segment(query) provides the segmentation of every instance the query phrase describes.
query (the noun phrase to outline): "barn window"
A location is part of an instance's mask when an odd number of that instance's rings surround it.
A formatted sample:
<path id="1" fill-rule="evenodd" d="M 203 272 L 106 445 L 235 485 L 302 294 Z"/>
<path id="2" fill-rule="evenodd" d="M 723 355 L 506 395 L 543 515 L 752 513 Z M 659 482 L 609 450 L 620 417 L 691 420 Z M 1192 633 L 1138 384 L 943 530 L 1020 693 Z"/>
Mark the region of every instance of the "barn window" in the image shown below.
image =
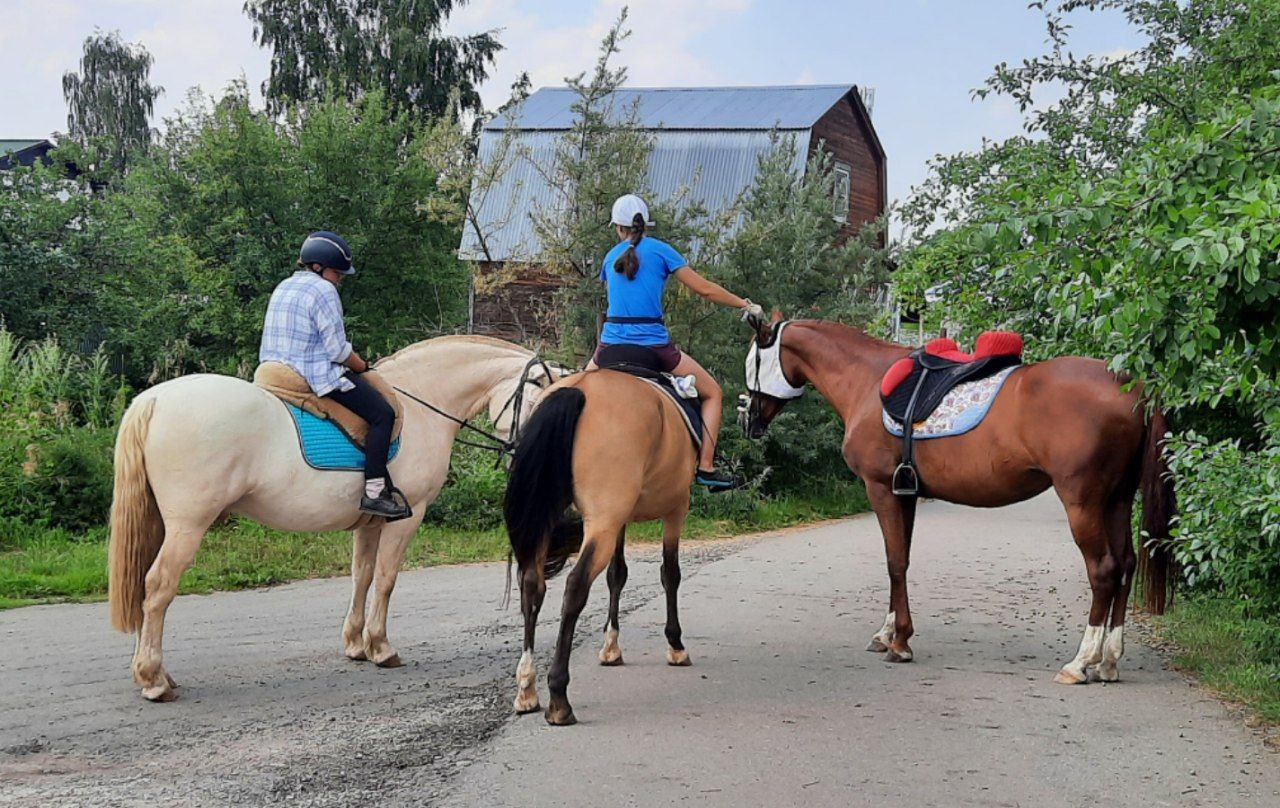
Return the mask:
<path id="1" fill-rule="evenodd" d="M 851 166 L 841 162 L 835 162 L 833 168 L 834 178 L 833 201 L 833 217 L 840 222 L 847 222 L 849 217 L 851 185 Z"/>

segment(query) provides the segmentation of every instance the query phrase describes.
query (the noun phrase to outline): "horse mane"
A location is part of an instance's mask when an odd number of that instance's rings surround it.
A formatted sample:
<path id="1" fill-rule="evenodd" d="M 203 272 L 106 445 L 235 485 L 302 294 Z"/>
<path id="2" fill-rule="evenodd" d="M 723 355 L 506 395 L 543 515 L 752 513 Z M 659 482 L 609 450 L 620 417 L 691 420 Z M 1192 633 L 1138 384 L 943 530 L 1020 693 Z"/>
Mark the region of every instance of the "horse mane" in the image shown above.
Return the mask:
<path id="1" fill-rule="evenodd" d="M 487 346 L 506 349 L 513 353 L 527 358 L 534 356 L 533 351 L 517 344 L 493 337 L 475 334 L 457 334 L 431 338 L 411 344 L 379 360 L 376 364 L 381 367 L 412 354 L 416 354 L 426 349 L 444 344 L 456 344 L 463 343 Z"/>
<path id="2" fill-rule="evenodd" d="M 880 349 L 909 350 L 909 346 L 904 345 L 873 336 L 861 328 L 830 320 L 811 319 L 792 321 L 798 325 L 803 324 L 836 339 L 849 339 L 869 347 Z"/>

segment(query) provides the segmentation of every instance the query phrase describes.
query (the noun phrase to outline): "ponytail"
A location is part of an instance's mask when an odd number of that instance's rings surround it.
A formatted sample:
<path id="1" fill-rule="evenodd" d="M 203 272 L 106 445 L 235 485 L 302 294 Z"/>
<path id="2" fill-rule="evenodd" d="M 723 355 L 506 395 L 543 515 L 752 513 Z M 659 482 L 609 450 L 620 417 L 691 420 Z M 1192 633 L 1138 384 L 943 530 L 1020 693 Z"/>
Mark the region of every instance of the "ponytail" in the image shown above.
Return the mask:
<path id="1" fill-rule="evenodd" d="M 645 220 L 642 214 L 638 213 L 634 216 L 630 231 L 630 245 L 615 262 L 614 267 L 615 271 L 624 274 L 627 280 L 634 280 L 639 268 L 639 259 L 635 249 L 645 234 Z"/>

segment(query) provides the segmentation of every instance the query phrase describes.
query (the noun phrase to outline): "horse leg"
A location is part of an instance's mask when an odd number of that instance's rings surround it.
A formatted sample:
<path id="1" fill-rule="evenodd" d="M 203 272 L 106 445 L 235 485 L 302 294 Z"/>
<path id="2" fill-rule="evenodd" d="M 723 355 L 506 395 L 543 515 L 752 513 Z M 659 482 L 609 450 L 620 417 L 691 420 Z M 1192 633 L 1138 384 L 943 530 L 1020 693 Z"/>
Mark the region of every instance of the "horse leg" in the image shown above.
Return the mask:
<path id="1" fill-rule="evenodd" d="M 373 579 L 375 562 L 383 523 L 377 523 L 357 528 L 353 533 L 353 549 L 351 571 L 353 585 L 352 598 L 343 628 L 343 639 L 346 656 L 353 660 L 367 660 L 366 645 L 363 635 L 367 595 Z"/>
<path id="2" fill-rule="evenodd" d="M 690 658 L 682 642 L 682 630 L 678 619 L 677 592 L 682 578 L 678 559 L 679 541 L 687 511 L 663 521 L 663 558 L 661 570 L 661 580 L 666 595 L 667 615 L 665 634 L 669 644 L 666 655 L 668 664 L 672 666 L 687 666 L 691 664 Z"/>
<path id="3" fill-rule="evenodd" d="M 608 615 L 604 631 L 604 644 L 599 653 L 600 664 L 607 666 L 618 666 L 624 664 L 618 640 L 619 634 L 618 612 L 621 591 L 629 575 L 624 553 L 625 526 L 619 533 L 613 558 L 607 570 L 607 579 L 610 595 Z"/>
<path id="4" fill-rule="evenodd" d="M 1117 664 L 1123 653 L 1123 633 L 1131 585 L 1137 562 L 1132 535 L 1132 498 L 1123 498 L 1108 509 L 1106 517 L 1113 556 L 1122 560 L 1116 572 L 1115 592 L 1111 607 L 1110 624 L 1102 647 L 1102 659 L 1097 668 L 1098 679 L 1105 682 L 1114 682 L 1119 680 Z"/>
<path id="5" fill-rule="evenodd" d="M 547 682 L 551 700 L 544 716 L 548 723 L 554 725 L 570 725 L 577 722 L 567 697 L 567 687 L 570 681 L 569 662 L 576 623 L 586 603 L 591 584 L 610 562 L 614 549 L 612 543 L 620 529 L 610 526 L 609 530 L 589 529 L 577 562 L 567 577 L 563 602 L 561 623 L 556 647 Z"/>
<path id="6" fill-rule="evenodd" d="M 389 602 L 406 549 L 422 519 L 427 502 L 412 503 L 414 516 L 391 523 L 385 523 L 381 530 L 377 555 L 373 602 L 364 634 L 367 658 L 380 667 L 399 667 L 404 664 L 387 639 L 387 622 Z"/>
<path id="7" fill-rule="evenodd" d="M 1101 661 L 1105 634 L 1105 624 L 1112 605 L 1120 565 L 1111 550 L 1105 514 L 1100 504 L 1092 502 L 1070 502 L 1067 506 L 1068 520 L 1075 540 L 1083 555 L 1092 593 L 1092 600 L 1087 625 L 1076 656 L 1061 669 L 1053 681 L 1062 684 L 1082 684 L 1088 680 L 1088 669 Z"/>
<path id="8" fill-rule="evenodd" d="M 890 585 L 889 611 L 881 630 L 874 635 L 866 650 L 873 651 L 887 651 L 885 659 L 890 662 L 910 662 L 914 657 L 908 642 L 914 632 L 908 604 L 907 573 L 917 502 L 915 498 L 897 497 L 885 484 L 867 484 L 867 491 L 881 528 L 884 540 Z"/>
<path id="9" fill-rule="evenodd" d="M 537 711 L 540 707 L 536 685 L 537 675 L 533 652 L 536 624 L 546 591 L 546 586 L 541 557 L 531 568 L 520 570 L 520 586 L 521 608 L 524 624 L 524 646 L 516 674 L 518 690 L 514 703 L 514 709 L 519 714 Z"/>
<path id="10" fill-rule="evenodd" d="M 142 695 L 148 700 L 161 702 L 170 701 L 176 698 L 174 691 L 177 685 L 164 669 L 162 659 L 162 645 L 165 614 L 176 593 L 182 574 L 190 567 L 203 538 L 206 527 L 177 527 L 170 529 L 166 526 L 165 540 L 145 579 L 146 596 L 143 602 L 143 622 L 138 634 L 132 665 L 134 681 L 142 687 Z"/>

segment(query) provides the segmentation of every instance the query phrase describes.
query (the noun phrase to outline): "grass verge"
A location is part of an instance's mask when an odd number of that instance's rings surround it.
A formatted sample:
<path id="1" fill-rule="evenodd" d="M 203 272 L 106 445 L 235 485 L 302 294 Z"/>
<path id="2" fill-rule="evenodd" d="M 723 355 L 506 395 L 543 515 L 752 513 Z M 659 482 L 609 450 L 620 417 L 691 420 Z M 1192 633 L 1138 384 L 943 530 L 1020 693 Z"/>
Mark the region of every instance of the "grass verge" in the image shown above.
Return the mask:
<path id="1" fill-rule="evenodd" d="M 1158 645 L 1170 653 L 1172 663 L 1226 699 L 1241 704 L 1271 727 L 1280 727 L 1280 663 L 1262 658 L 1257 645 L 1248 641 L 1248 637 L 1259 632 L 1280 630 L 1275 624 L 1244 618 L 1233 603 L 1223 598 L 1200 596 L 1189 596 L 1179 599 L 1165 615 L 1151 619 L 1152 628 Z"/>
<path id="2" fill-rule="evenodd" d="M 250 588 L 308 578 L 342 575 L 350 570 L 351 537 L 348 532 L 294 533 L 273 530 L 247 520 L 235 519 L 208 532 L 192 568 L 182 578 L 180 592 L 193 593 Z M 11 522 L 0 538 L 0 609 L 52 602 L 100 600 L 105 597 L 107 584 L 105 528 L 76 536 L 62 530 L 31 527 L 13 530 Z M 750 491 L 711 496 L 698 493 L 683 535 L 687 539 L 715 538 L 774 529 L 858 513 L 869 508 L 861 485 L 840 481 L 821 484 L 816 495 L 761 498 Z M 413 539 L 405 557 L 404 568 L 505 559 L 508 545 L 502 527 L 466 528 L 453 515 L 443 524 L 431 522 L 434 513 L 428 512 L 428 521 Z M 632 541 L 654 541 L 660 538 L 660 523 L 654 522 L 631 526 L 627 534 Z M 459 510 L 445 502 L 440 510 L 447 515 Z M 488 509 L 490 523 L 495 511 Z"/>

